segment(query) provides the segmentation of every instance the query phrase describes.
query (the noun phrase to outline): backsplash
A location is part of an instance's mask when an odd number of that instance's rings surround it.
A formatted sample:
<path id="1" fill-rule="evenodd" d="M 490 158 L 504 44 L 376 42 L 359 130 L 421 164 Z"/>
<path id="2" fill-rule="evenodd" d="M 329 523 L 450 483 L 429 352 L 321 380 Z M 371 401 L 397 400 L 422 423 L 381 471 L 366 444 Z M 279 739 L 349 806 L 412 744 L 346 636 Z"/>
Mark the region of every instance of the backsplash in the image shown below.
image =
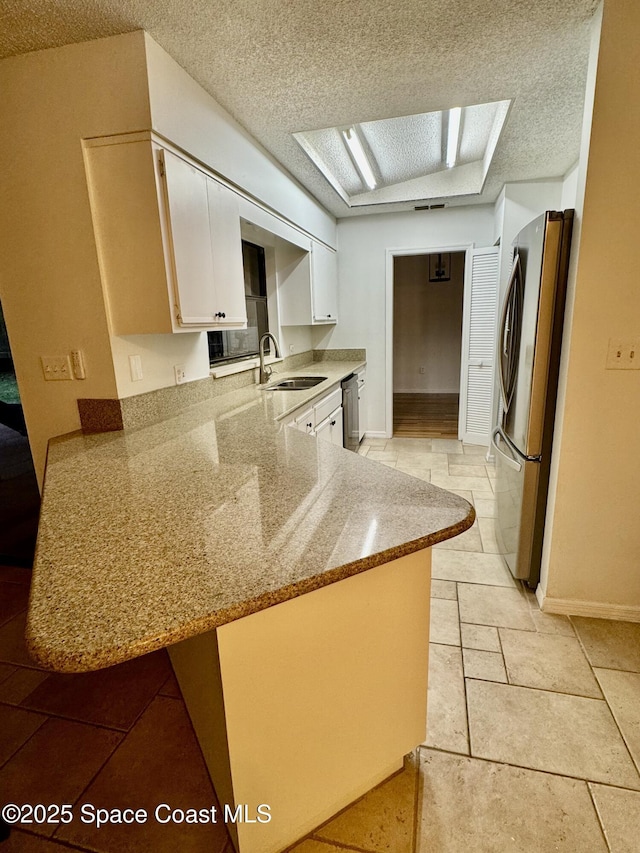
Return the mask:
<path id="1" fill-rule="evenodd" d="M 90 399 L 77 400 L 82 430 L 87 433 L 114 431 L 126 428 L 136 428 L 159 422 L 173 416 L 188 406 L 196 404 L 210 398 L 256 384 L 258 380 L 258 367 L 217 379 L 209 377 L 163 388 L 126 398 Z M 282 374 L 315 362 L 328 361 L 365 361 L 366 349 L 341 349 L 337 350 L 310 350 L 290 356 L 273 365 L 273 373 Z"/>

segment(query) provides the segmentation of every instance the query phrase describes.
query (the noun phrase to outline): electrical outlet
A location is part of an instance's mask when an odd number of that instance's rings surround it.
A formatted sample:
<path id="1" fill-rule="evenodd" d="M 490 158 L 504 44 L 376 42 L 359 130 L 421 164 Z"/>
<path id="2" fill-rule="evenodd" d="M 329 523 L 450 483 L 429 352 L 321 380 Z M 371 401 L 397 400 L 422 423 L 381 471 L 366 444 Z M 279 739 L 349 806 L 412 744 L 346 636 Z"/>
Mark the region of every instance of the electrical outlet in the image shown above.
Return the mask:
<path id="1" fill-rule="evenodd" d="M 41 360 L 44 377 L 46 381 L 73 380 L 70 362 L 68 356 L 60 357 L 46 357 L 42 356 Z"/>
<path id="2" fill-rule="evenodd" d="M 184 363 L 179 365 L 174 365 L 174 371 L 176 384 L 183 384 L 186 380 L 186 369 Z"/>
<path id="3" fill-rule="evenodd" d="M 420 374 L 424 374 L 425 372 L 425 368 L 424 366 L 420 366 L 419 370 Z"/>
<path id="4" fill-rule="evenodd" d="M 606 369 L 616 369 L 625 370 L 640 369 L 640 341 L 630 339 L 610 338 L 606 363 Z"/>

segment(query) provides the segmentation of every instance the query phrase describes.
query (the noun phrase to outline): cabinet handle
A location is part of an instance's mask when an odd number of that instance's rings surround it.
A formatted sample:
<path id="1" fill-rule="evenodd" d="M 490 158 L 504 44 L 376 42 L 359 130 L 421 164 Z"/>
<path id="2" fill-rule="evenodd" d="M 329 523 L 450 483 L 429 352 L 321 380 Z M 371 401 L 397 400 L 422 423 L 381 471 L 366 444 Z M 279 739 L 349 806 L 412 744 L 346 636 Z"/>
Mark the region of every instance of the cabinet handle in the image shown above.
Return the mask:
<path id="1" fill-rule="evenodd" d="M 225 318 L 226 316 L 227 315 L 223 312 L 217 312 L 214 316 L 218 318 Z"/>
<path id="2" fill-rule="evenodd" d="M 330 422 L 331 427 L 336 425 L 336 421 L 334 420 Z"/>
<path id="3" fill-rule="evenodd" d="M 306 426 L 309 428 L 312 428 L 313 425 L 312 422 L 308 422 Z"/>

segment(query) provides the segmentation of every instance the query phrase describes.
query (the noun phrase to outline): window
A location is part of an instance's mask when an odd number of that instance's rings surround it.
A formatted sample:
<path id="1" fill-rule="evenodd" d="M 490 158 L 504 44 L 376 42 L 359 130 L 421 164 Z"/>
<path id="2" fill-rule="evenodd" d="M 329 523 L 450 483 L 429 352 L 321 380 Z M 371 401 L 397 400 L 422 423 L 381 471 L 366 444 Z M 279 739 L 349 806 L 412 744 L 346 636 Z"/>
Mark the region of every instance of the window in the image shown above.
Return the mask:
<path id="1" fill-rule="evenodd" d="M 260 337 L 269 330 L 268 321 L 265 252 L 262 246 L 243 240 L 242 245 L 247 321 L 247 330 L 213 331 L 208 332 L 210 364 L 238 361 L 258 355 Z M 264 352 L 270 353 L 269 339 Z"/>

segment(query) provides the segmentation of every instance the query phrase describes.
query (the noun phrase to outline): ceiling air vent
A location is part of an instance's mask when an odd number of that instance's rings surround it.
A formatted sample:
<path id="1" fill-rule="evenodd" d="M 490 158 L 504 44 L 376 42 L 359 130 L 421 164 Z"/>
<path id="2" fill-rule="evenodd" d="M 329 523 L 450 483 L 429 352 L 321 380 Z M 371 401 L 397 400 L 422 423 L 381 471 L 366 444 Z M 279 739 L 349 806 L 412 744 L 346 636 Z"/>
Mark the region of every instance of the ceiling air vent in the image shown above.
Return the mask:
<path id="1" fill-rule="evenodd" d="M 415 211 L 428 210 L 440 209 L 445 208 L 446 204 L 444 203 L 438 203 L 440 204 L 427 205 L 415 206 L 414 209 Z"/>

